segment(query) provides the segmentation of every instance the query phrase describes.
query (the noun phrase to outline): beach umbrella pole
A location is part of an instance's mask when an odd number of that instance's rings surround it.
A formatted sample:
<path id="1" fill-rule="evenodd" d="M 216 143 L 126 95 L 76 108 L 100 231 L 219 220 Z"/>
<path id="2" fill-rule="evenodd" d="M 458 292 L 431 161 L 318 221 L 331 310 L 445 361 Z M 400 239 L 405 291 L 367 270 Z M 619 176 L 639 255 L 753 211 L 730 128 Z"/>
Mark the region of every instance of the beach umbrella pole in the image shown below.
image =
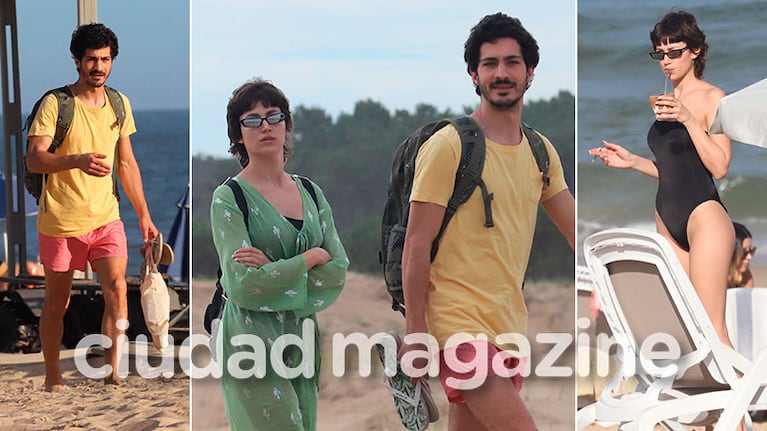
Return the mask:
<path id="1" fill-rule="evenodd" d="M 0 0 L 0 24 L 4 30 L 0 34 L 0 67 L 2 74 L 2 100 L 4 151 L 4 172 L 7 178 L 23 178 L 23 146 L 24 142 L 21 123 L 21 101 L 16 10 L 16 0 Z M 6 260 L 9 268 L 15 268 L 16 263 L 26 262 L 26 239 L 25 212 L 23 194 L 24 190 L 20 182 L 5 181 L 6 205 L 6 221 L 4 233 L 5 239 Z M 17 195 L 21 199 L 13 199 Z M 25 269 L 25 264 L 19 267 Z"/>

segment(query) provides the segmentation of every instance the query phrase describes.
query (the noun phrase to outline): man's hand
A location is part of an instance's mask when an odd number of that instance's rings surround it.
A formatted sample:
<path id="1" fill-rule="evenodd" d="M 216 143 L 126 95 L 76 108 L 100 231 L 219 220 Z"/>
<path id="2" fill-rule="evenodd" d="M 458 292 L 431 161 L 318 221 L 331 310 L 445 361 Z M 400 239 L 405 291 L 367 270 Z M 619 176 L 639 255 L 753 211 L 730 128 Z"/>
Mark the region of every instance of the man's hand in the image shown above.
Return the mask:
<path id="1" fill-rule="evenodd" d="M 413 332 L 409 333 L 404 337 L 403 342 L 399 350 L 398 355 L 403 372 L 410 377 L 412 382 L 415 383 L 417 379 L 427 374 L 429 369 L 433 365 L 432 361 L 436 359 L 431 356 L 438 350 L 438 345 L 432 345 L 432 341 L 435 341 L 425 330 L 421 332 Z M 405 340 L 412 341 L 409 345 Z"/>
<path id="2" fill-rule="evenodd" d="M 159 231 L 158 230 L 149 216 L 144 217 L 139 217 L 139 227 L 142 234 L 142 241 L 146 242 L 158 236 Z"/>
<path id="3" fill-rule="evenodd" d="M 98 153 L 85 153 L 80 155 L 77 161 L 77 167 L 87 174 L 92 176 L 103 177 L 111 174 L 112 168 L 103 161 L 108 156 Z"/>

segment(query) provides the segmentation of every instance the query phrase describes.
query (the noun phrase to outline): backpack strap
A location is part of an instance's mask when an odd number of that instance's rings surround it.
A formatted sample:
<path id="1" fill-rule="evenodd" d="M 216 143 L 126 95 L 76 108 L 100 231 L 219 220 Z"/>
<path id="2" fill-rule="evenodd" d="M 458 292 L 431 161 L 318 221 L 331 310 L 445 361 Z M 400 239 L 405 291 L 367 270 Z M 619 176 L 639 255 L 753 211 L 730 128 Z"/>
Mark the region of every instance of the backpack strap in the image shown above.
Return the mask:
<path id="1" fill-rule="evenodd" d="M 74 115 L 74 96 L 69 86 L 66 85 L 61 87 L 49 90 L 41 97 L 37 100 L 25 122 L 25 129 L 29 131 L 43 101 L 48 95 L 53 94 L 57 101 L 57 107 L 58 111 L 54 135 L 47 151 L 52 154 L 61 146 L 71 126 Z M 48 174 L 40 174 L 42 178 L 40 196 L 37 200 L 42 212 L 46 211 L 45 199 L 40 200 L 45 196 L 45 187 L 47 180 Z"/>
<path id="2" fill-rule="evenodd" d="M 538 132 L 528 125 L 522 122 L 522 127 L 523 131 L 526 136 L 531 148 L 539 170 L 541 173 L 544 186 L 544 189 L 550 185 L 550 179 L 548 175 L 549 161 L 548 152 Z"/>
<path id="3" fill-rule="evenodd" d="M 35 117 L 44 98 L 50 94 L 54 94 L 57 100 L 58 108 L 56 127 L 51 146 L 48 151 L 52 153 L 61 145 L 72 124 L 74 113 L 74 96 L 69 86 L 68 85 L 47 91 L 34 105 L 30 115 L 26 118 L 25 129 L 28 131 Z M 124 102 L 119 92 L 111 87 L 105 86 L 105 91 L 108 99 L 116 116 L 118 127 L 122 127 L 126 115 Z"/>
<path id="4" fill-rule="evenodd" d="M 113 88 L 108 86 L 104 86 L 106 95 L 115 114 L 117 122 L 118 127 L 121 129 L 125 121 L 126 113 L 124 101 L 122 96 L 117 90 Z"/>
<path id="5" fill-rule="evenodd" d="M 69 86 L 64 86 L 47 91 L 42 97 L 37 100 L 25 122 L 24 129 L 28 132 L 36 116 L 43 101 L 48 95 L 53 94 L 57 100 L 58 112 L 55 131 L 51 145 L 48 150 L 51 154 L 60 146 L 71 125 L 74 114 L 74 96 Z"/>
<path id="6" fill-rule="evenodd" d="M 317 195 L 314 186 L 309 178 L 301 175 L 296 175 L 299 179 L 304 187 L 310 195 L 310 196 L 319 212 L 319 207 Z"/>
<path id="7" fill-rule="evenodd" d="M 236 180 L 231 177 L 228 177 L 224 184 L 230 187 L 233 193 L 236 203 L 242 214 L 247 231 L 249 227 L 247 202 L 241 187 Z M 311 181 L 307 177 L 296 175 L 300 180 L 312 199 L 318 210 L 319 206 L 316 191 Z"/>
<path id="8" fill-rule="evenodd" d="M 437 130 L 448 123 L 455 127 L 459 135 L 461 143 L 461 159 L 456 174 L 453 192 L 448 202 L 443 220 L 439 231 L 432 245 L 431 255 L 432 261 L 437 253 L 439 242 L 449 222 L 460 205 L 466 202 L 479 185 L 481 189 L 485 213 L 485 227 L 494 227 L 491 204 L 494 194 L 489 193 L 481 177 L 485 159 L 485 138 L 481 129 L 473 119 L 467 116 L 463 116 L 450 120 L 444 120 L 437 123 Z"/>
<path id="9" fill-rule="evenodd" d="M 238 182 L 231 177 L 228 177 L 224 183 L 226 185 L 230 188 L 234 196 L 236 203 L 242 214 L 242 215 L 246 229 L 249 233 L 249 220 L 247 202 L 243 192 Z M 226 295 L 220 282 L 216 282 L 216 292 L 214 293 L 214 297 L 220 297 L 226 300 Z M 221 280 L 223 274 L 220 266 L 217 270 L 217 280 Z"/>
<path id="10" fill-rule="evenodd" d="M 119 92 L 113 88 L 105 85 L 105 92 L 114 113 L 115 113 L 118 130 L 118 141 L 115 143 L 114 158 L 113 166 L 118 166 L 119 162 L 119 151 L 117 143 L 119 142 L 119 134 L 123 126 L 126 115 L 124 100 Z M 120 200 L 119 190 L 117 184 L 117 176 L 113 171 L 112 175 L 113 183 L 113 193 L 119 202 Z"/>
<path id="11" fill-rule="evenodd" d="M 229 177 L 224 183 L 232 190 L 236 203 L 242 214 L 244 221 L 245 226 L 247 231 L 249 231 L 249 214 L 247 206 L 247 202 L 243 192 L 238 182 L 231 177 Z"/>
<path id="12" fill-rule="evenodd" d="M 71 126 L 74 115 L 74 96 L 69 86 L 64 86 L 50 91 L 47 93 L 54 93 L 58 102 L 58 114 L 55 134 L 51 145 L 53 152 L 49 146 L 49 152 L 53 153 L 56 149 L 60 147 Z"/>

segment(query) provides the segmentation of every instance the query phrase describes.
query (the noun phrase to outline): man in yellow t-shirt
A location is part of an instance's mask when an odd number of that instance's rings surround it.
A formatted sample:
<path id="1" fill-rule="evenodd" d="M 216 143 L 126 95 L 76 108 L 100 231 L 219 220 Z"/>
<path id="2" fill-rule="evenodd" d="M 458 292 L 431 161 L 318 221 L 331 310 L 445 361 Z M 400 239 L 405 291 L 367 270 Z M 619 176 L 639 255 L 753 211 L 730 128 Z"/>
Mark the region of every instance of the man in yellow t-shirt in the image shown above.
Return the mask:
<path id="1" fill-rule="evenodd" d="M 121 384 L 118 369 L 125 326 L 119 325 L 118 320 L 127 319 L 127 286 L 125 277 L 127 265 L 127 241 L 113 189 L 112 177 L 116 150 L 119 162 L 116 168 L 125 192 L 136 211 L 144 242 L 156 236 L 158 231 L 151 218 L 144 194 L 140 172 L 131 146 L 130 135 L 136 131 L 129 100 L 121 94 L 125 109 L 125 118 L 121 128 L 104 87 L 118 52 L 118 42 L 114 33 L 102 24 L 87 24 L 77 28 L 72 35 L 70 48 L 79 76 L 75 83 L 68 86 L 74 97 L 74 114 L 70 129 L 59 148 L 53 154 L 47 151 L 55 135 L 58 107 L 55 95 L 48 95 L 41 104 L 28 133 L 29 144 L 27 166 L 30 172 L 48 174 L 41 201 L 38 222 L 40 256 L 45 272 L 45 299 L 40 321 L 40 334 L 46 369 L 45 389 L 52 392 L 64 389 L 59 363 L 60 345 L 63 333 L 63 318 L 69 302 L 74 270 L 84 271 L 89 261 L 98 276 L 105 302 L 105 309 L 102 321 L 102 332 L 113 341 L 111 347 L 106 350 L 106 363 L 112 367 L 111 374 L 105 378 L 105 384 Z"/>
<path id="2" fill-rule="evenodd" d="M 526 334 L 527 313 L 521 288 L 530 253 L 539 202 L 572 248 L 575 240 L 575 217 L 574 200 L 565 182 L 559 157 L 551 143 L 544 139 L 550 161 L 549 176 L 552 182 L 545 189 L 530 146 L 521 128 L 523 97 L 532 80 L 539 58 L 537 43 L 517 19 L 499 13 L 484 17 L 472 30 L 466 43 L 464 57 L 481 103 L 471 116 L 483 130 L 486 140 L 486 156 L 482 176 L 489 192 L 493 193 L 492 207 L 495 227 L 484 227 L 484 208 L 481 193 L 476 191 L 467 202 L 459 207 L 444 232 L 434 262 L 430 260 L 431 245 L 439 230 L 452 189 L 461 153 L 460 140 L 455 128 L 447 125 L 422 145 L 417 158 L 403 258 L 403 289 L 407 308 L 406 334 L 428 333 L 438 341 L 440 349 L 440 378 L 450 402 L 449 429 L 535 429 L 535 425 L 519 394 L 521 377 L 512 373 L 503 377 L 494 371 L 492 358 L 500 353 L 507 371 L 519 365 L 495 344 L 498 334 Z M 486 359 L 481 386 L 465 390 L 454 383 L 473 376 L 473 370 L 452 366 L 458 363 L 477 365 L 476 358 Z M 468 343 L 450 338 L 457 333 L 482 334 L 481 338 Z M 419 349 L 419 344 L 408 344 L 400 353 Z"/>

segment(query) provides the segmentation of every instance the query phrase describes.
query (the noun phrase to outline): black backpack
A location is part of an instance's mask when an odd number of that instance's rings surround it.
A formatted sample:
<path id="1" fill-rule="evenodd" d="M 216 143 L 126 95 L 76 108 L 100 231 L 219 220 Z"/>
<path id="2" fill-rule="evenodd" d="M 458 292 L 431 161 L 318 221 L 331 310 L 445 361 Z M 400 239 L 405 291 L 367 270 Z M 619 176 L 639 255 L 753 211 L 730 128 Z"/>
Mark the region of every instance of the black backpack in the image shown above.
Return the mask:
<path id="1" fill-rule="evenodd" d="M 212 335 L 212 324 L 215 319 L 221 319 L 227 298 L 224 292 L 221 282 L 222 272 L 220 266 L 217 271 L 216 289 L 210 303 L 206 307 L 203 324 L 206 331 Z M 240 186 L 233 178 L 230 177 L 223 183 L 231 188 L 237 205 L 242 215 L 247 232 L 249 232 L 248 209 L 246 199 Z M 308 177 L 298 176 L 304 187 L 310 195 L 318 210 L 319 206 L 315 189 Z"/>
<path id="2" fill-rule="evenodd" d="M 415 169 L 415 160 L 421 145 L 436 132 L 451 123 L 457 130 L 461 140 L 461 157 L 456 174 L 453 192 L 449 200 L 441 226 L 431 248 L 431 260 L 433 261 L 437 253 L 439 242 L 450 220 L 459 206 L 466 202 L 474 192 L 476 187 L 480 188 L 484 204 L 486 227 L 493 227 L 492 206 L 493 194 L 488 191 L 481 177 L 485 159 L 485 138 L 480 128 L 472 118 L 464 116 L 452 119 L 445 119 L 426 124 L 405 139 L 397 148 L 393 159 L 390 180 L 382 220 L 381 248 L 379 254 L 387 290 L 392 298 L 392 309 L 405 315 L 404 297 L 402 289 L 402 255 L 409 214 L 410 196 Z M 522 128 L 530 144 L 545 187 L 551 183 L 548 176 L 549 160 L 547 151 L 539 134 L 526 124 L 522 123 Z"/>
<path id="3" fill-rule="evenodd" d="M 31 112 L 25 121 L 25 128 L 28 132 L 43 100 L 48 94 L 54 94 L 58 103 L 58 114 L 54 136 L 47 152 L 53 153 L 61 146 L 71 126 L 74 115 L 74 97 L 69 86 L 64 86 L 46 92 L 34 105 Z M 47 179 L 47 174 L 29 172 L 26 166 L 26 155 L 23 164 L 25 187 L 38 203 L 42 193 L 43 185 Z M 105 92 L 108 99 L 116 116 L 118 128 L 122 127 L 126 114 L 123 100 L 118 91 L 105 85 Z M 119 201 L 119 195 L 117 185 L 117 178 L 113 170 L 113 192 Z M 114 165 L 117 166 L 119 153 L 115 146 L 115 158 Z M 29 142 L 27 138 L 27 152 L 29 148 Z"/>

